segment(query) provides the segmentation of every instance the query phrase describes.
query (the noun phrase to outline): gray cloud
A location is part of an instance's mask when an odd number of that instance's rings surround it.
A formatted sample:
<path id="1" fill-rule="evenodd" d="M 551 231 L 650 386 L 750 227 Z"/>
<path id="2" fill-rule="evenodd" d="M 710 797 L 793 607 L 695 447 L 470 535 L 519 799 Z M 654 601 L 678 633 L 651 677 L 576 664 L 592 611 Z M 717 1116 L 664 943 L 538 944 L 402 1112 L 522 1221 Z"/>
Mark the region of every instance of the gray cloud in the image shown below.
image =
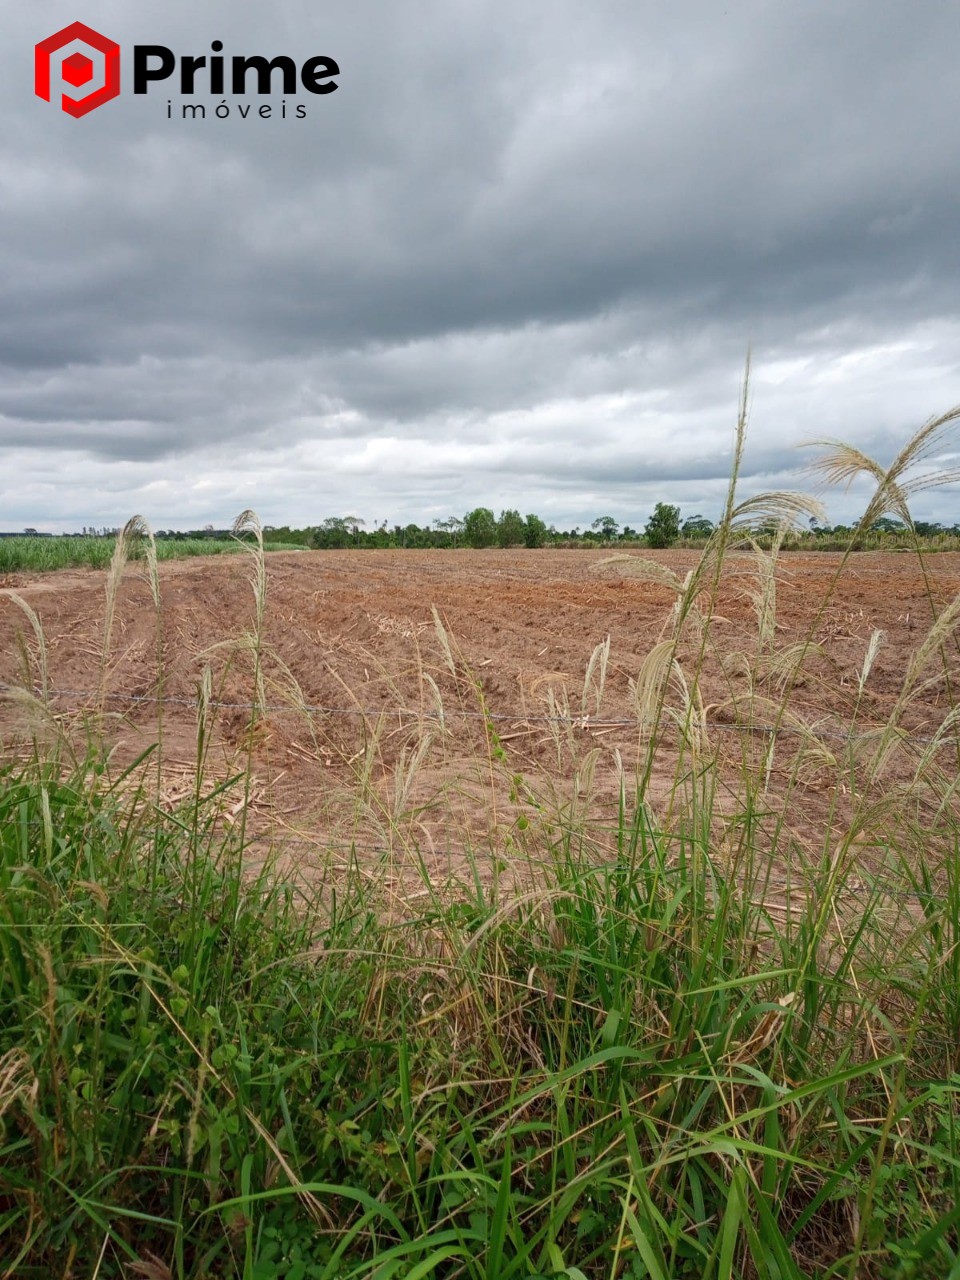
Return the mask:
<path id="1" fill-rule="evenodd" d="M 721 498 L 746 348 L 754 349 L 754 422 L 744 486 L 802 485 L 803 438 L 837 434 L 887 458 L 926 417 L 959 401 L 960 270 L 957 53 L 960 13 L 932 2 L 906 8 L 890 0 L 786 7 L 767 2 L 577 5 L 572 2 L 388 4 L 372 0 L 320 11 L 299 0 L 255 12 L 216 0 L 201 12 L 179 0 L 152 15 L 98 0 L 80 17 L 122 43 L 125 84 L 121 98 L 77 121 L 32 96 L 32 44 L 78 16 L 61 1 L 9 14 L 0 99 L 7 124 L 0 142 L 0 526 L 116 523 L 138 509 L 160 526 L 225 521 L 252 504 L 271 522 L 314 522 L 346 505 L 369 518 L 421 519 L 483 502 L 540 511 L 560 523 L 584 522 L 602 509 L 637 523 L 659 498 L 714 511 Z M 137 98 L 129 91 L 129 47 L 163 42 L 180 53 L 205 53 L 215 37 L 232 53 L 330 54 L 341 64 L 340 89 L 305 103 L 307 120 L 166 119 L 185 102 L 171 82 Z M 924 495 L 916 514 L 955 519 L 956 494 Z M 858 509 L 864 492 L 830 498 L 837 519 Z"/>

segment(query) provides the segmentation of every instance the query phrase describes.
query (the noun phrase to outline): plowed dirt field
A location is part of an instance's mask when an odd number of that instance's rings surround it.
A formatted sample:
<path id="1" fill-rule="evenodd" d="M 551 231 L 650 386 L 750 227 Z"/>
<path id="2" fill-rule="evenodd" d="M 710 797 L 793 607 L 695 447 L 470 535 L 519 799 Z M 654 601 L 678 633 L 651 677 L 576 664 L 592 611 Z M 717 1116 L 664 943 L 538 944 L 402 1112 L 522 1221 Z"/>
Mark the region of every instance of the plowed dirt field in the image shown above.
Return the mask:
<path id="1" fill-rule="evenodd" d="M 45 639 L 51 711 L 58 727 L 77 743 L 102 705 L 117 768 L 162 736 L 162 804 L 174 807 L 195 785 L 198 686 L 209 667 L 212 693 L 206 759 L 208 779 L 229 779 L 250 755 L 254 780 L 245 815 L 248 832 L 263 848 L 280 843 L 302 862 L 355 852 L 360 862 L 414 849 L 439 876 L 454 868 L 466 848 L 502 851 L 539 837 L 560 838 L 565 826 L 602 832 L 614 824 L 621 776 L 630 790 L 645 751 L 634 686 L 645 658 L 669 626 L 674 593 L 668 586 L 617 574 L 595 551 L 319 552 L 267 555 L 261 691 L 257 692 L 252 645 L 256 612 L 249 556 L 161 564 L 160 630 L 142 566 L 129 564 L 118 592 L 109 655 L 101 678 L 106 575 L 91 570 L 0 582 L 0 683 L 40 689 L 37 639 L 12 591 L 36 611 Z M 705 728 L 700 750 L 717 758 L 732 797 L 745 763 L 764 762 L 765 804 L 789 822 L 812 857 L 844 817 L 845 775 L 862 761 L 872 727 L 884 725 L 897 701 L 910 660 L 938 611 L 960 591 L 960 555 L 930 556 L 923 570 L 912 555 L 859 554 L 842 563 L 834 554 L 783 554 L 776 571 L 775 628 L 761 644 L 754 598 L 758 583 L 755 557 L 734 552 L 725 564 L 700 686 Z M 885 786 L 906 781 L 950 708 L 960 675 L 957 646 L 951 638 L 923 672 L 931 681 L 902 711 L 903 739 L 885 767 Z M 668 822 L 676 780 L 696 763 L 679 751 L 679 732 L 663 727 L 647 793 L 652 809 Z M 782 693 L 777 657 L 808 637 L 813 643 L 775 740 L 769 734 Z M 0 719 L 6 752 L 22 748 L 26 726 L 21 707 L 7 705 Z M 693 552 L 663 552 L 650 556 L 681 577 L 697 562 Z M 221 821 L 238 822 L 245 796 L 238 785 L 221 800 Z M 679 649 L 680 670 L 689 677 L 698 660 L 692 629 Z M 862 690 L 858 679 L 873 631 L 884 633 Z M 609 657 L 585 679 L 592 653 L 610 636 Z M 679 679 L 668 688 L 668 706 L 683 705 Z M 938 749 L 944 770 L 954 769 L 948 747 Z"/>

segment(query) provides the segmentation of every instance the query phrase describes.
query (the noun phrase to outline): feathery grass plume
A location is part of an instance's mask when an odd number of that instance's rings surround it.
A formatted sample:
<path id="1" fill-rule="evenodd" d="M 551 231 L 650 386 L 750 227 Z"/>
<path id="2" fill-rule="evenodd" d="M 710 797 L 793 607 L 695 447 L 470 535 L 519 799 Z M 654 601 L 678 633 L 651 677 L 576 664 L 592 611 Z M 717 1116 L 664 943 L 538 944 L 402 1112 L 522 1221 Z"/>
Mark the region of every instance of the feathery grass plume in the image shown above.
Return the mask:
<path id="1" fill-rule="evenodd" d="M 739 401 L 728 485 L 723 512 L 696 565 L 684 578 L 674 607 L 672 652 L 668 662 L 666 654 L 654 655 L 650 667 L 638 684 L 643 718 L 653 725 L 658 724 L 669 682 L 665 679 L 650 681 L 660 663 L 669 668 L 677 651 L 685 622 L 689 617 L 695 621 L 698 633 L 698 653 L 688 682 L 699 700 L 699 685 L 710 641 L 711 621 L 718 615 L 717 604 L 721 579 L 728 549 L 737 535 L 770 523 L 792 527 L 799 524 L 802 516 L 823 518 L 823 507 L 815 498 L 790 492 L 773 491 L 737 503 L 737 487 L 746 441 L 750 388 L 751 354 L 748 349 Z M 642 774 L 641 790 L 645 789 L 652 773 L 656 744 L 656 734 L 652 734 Z M 701 715 L 702 732 L 684 734 L 684 742 L 704 744 L 706 719 Z M 687 677 L 680 671 L 681 688 L 687 690 Z M 649 699 L 652 689 L 656 689 L 656 702 L 651 704 Z M 693 700 L 687 691 L 686 704 L 692 708 Z"/>
<path id="2" fill-rule="evenodd" d="M 425 685 L 430 694 L 433 707 L 428 709 L 423 707 L 423 699 L 421 695 L 421 719 L 429 718 L 438 724 L 441 734 L 445 735 L 448 730 L 443 698 L 439 687 L 433 676 L 421 666 L 420 671 L 421 686 Z"/>
<path id="3" fill-rule="evenodd" d="M 680 704 L 674 707 L 664 703 L 662 714 L 675 723 L 680 733 L 680 741 L 690 750 L 694 763 L 698 762 L 709 747 L 708 725 L 706 715 L 706 710 L 698 684 L 688 682 L 678 664 L 674 673 L 676 686 L 680 695 Z"/>
<path id="4" fill-rule="evenodd" d="M 760 494 L 738 504 L 736 495 L 738 479 L 745 448 L 749 398 L 751 357 L 748 350 L 740 396 L 728 487 L 723 513 L 697 564 L 684 581 L 684 587 L 675 604 L 673 650 L 675 656 L 686 619 L 691 616 L 700 617 L 698 653 L 689 683 L 696 688 L 699 684 L 710 639 L 710 622 L 716 613 L 720 582 L 727 552 L 734 538 L 740 534 L 770 523 L 793 528 L 812 515 L 822 520 L 825 514 L 822 504 L 811 496 L 782 491 Z M 645 718 L 654 725 L 658 722 L 668 682 L 663 678 L 655 683 L 658 701 L 645 709 Z M 656 740 L 654 733 L 648 746 L 646 761 L 642 771 L 641 790 L 645 788 L 652 773 Z M 643 702 L 654 686 L 644 680 Z"/>
<path id="5" fill-rule="evenodd" d="M 631 690 L 642 733 L 658 725 L 663 710 L 665 691 L 671 678 L 686 697 L 687 689 L 685 678 L 676 657 L 676 648 L 674 639 L 666 639 L 655 644 L 643 659 L 636 679 L 631 681 Z"/>
<path id="6" fill-rule="evenodd" d="M 49 688 L 47 654 L 45 639 L 41 623 L 36 613 L 23 597 L 14 591 L 9 591 L 9 597 L 24 613 L 33 631 L 36 642 L 38 683 L 42 702 L 46 704 L 49 698 Z M 24 674 L 25 680 L 30 681 L 30 663 L 29 656 L 24 648 L 23 654 L 26 667 Z"/>
<path id="7" fill-rule="evenodd" d="M 106 693 L 107 671 L 117 596 L 127 562 L 138 539 L 143 539 L 146 543 L 147 575 L 155 607 L 159 613 L 160 602 L 156 547 L 153 535 L 148 523 L 142 515 L 135 515 L 128 520 L 116 539 L 106 579 L 105 590 L 106 597 L 101 655 L 98 700 L 100 714 L 103 715 Z"/>
<path id="8" fill-rule="evenodd" d="M 205 664 L 202 671 L 197 693 L 196 721 L 197 747 L 196 758 L 198 767 L 202 770 L 204 765 L 211 738 L 210 706 L 213 699 L 212 690 L 212 674 L 209 665 Z"/>
<path id="9" fill-rule="evenodd" d="M 453 676 L 457 678 L 458 672 L 457 661 L 452 642 L 448 632 L 435 605 L 431 605 L 431 611 L 434 622 L 434 626 L 441 652 L 448 668 Z"/>
<path id="10" fill-rule="evenodd" d="M 483 784 L 487 789 L 491 831 L 497 831 L 499 803 L 496 781 L 499 766 L 506 757 L 487 704 L 482 681 L 474 674 L 459 648 L 450 636 L 435 606 L 431 606 L 435 632 L 444 662 L 457 684 L 457 689 L 462 707 L 468 698 L 475 708 L 470 707 L 470 713 L 479 719 L 483 733 L 483 748 L 482 759 L 477 761 L 479 778 L 481 769 L 484 774 Z"/>
<path id="11" fill-rule="evenodd" d="M 4 701 L 15 707 L 22 717 L 25 729 L 33 741 L 35 749 L 41 742 L 48 744 L 66 745 L 66 736 L 49 702 L 38 697 L 28 689 L 14 686 L 0 686 L 0 701 Z"/>
<path id="12" fill-rule="evenodd" d="M 591 747 L 582 758 L 574 774 L 572 793 L 573 803 L 571 809 L 571 828 L 576 829 L 586 829 L 588 821 L 589 800 L 593 790 L 596 769 L 604 753 L 600 747 Z"/>
<path id="13" fill-rule="evenodd" d="M 729 483 L 723 514 L 693 570 L 686 577 L 683 588 L 675 603 L 672 640 L 656 645 L 645 661 L 636 683 L 636 697 L 641 720 L 655 727 L 659 722 L 668 686 L 667 673 L 672 671 L 686 620 L 697 611 L 703 620 L 698 619 L 699 640 L 698 653 L 692 679 L 694 686 L 698 685 L 706 655 L 710 629 L 709 620 L 716 611 L 720 580 L 726 551 L 730 542 L 736 505 L 736 487 L 745 446 L 751 360 L 748 348 L 735 428 Z M 655 731 L 650 736 L 645 760 L 638 765 L 638 793 L 645 795 L 653 772 L 658 737 Z M 697 600 L 702 591 L 706 593 L 706 606 L 702 609 Z"/>
<path id="14" fill-rule="evenodd" d="M 913 533 L 915 549 L 923 572 L 926 594 L 933 618 L 937 619 L 937 610 L 924 556 L 916 535 L 908 502 L 915 494 L 960 481 L 960 468 L 938 466 L 911 476 L 912 469 L 936 462 L 936 456 L 942 454 L 950 436 L 960 418 L 960 405 L 929 419 L 903 447 L 886 470 L 858 450 L 837 441 L 816 441 L 815 445 L 826 446 L 827 452 L 813 462 L 813 468 L 828 483 L 844 483 L 848 489 L 858 475 L 865 474 L 877 480 L 877 488 L 855 530 L 855 539 L 868 531 L 876 520 L 888 513 L 896 514 Z M 950 700 L 954 699 L 952 680 L 945 651 L 940 654 Z M 957 767 L 960 771 L 960 742 L 956 751 Z M 960 649 L 957 638 L 953 636 L 954 646 Z"/>
<path id="15" fill-rule="evenodd" d="M 393 810 L 391 816 L 392 822 L 399 826 L 408 815 L 410 800 L 420 769 L 428 757 L 434 744 L 434 735 L 428 731 L 416 735 L 411 742 L 405 744 L 401 747 L 394 770 L 393 787 Z"/>
<path id="16" fill-rule="evenodd" d="M 844 485 L 848 488 L 859 475 L 869 475 L 882 487 L 887 480 L 887 474 L 882 466 L 859 449 L 843 441 L 827 438 L 809 442 L 803 447 L 818 447 L 826 449 L 825 453 L 811 463 L 810 469 L 823 478 L 825 484 L 832 486 Z"/>
<path id="17" fill-rule="evenodd" d="M 364 715 L 361 719 L 361 743 L 358 751 L 348 763 L 353 770 L 355 786 L 355 801 L 354 822 L 358 828 L 366 818 L 377 823 L 377 837 L 384 840 L 388 829 L 378 823 L 378 815 L 385 811 L 374 780 L 381 762 L 381 744 L 388 728 L 388 713 L 383 711 L 375 718 Z"/>
<path id="18" fill-rule="evenodd" d="M 262 642 L 253 631 L 244 631 L 239 635 L 215 642 L 204 647 L 197 656 L 206 659 L 215 654 L 224 653 L 228 656 L 226 670 L 233 669 L 233 658 L 245 659 L 244 666 L 252 674 L 255 693 L 250 703 L 250 719 L 247 725 L 247 739 L 252 737 L 252 731 L 267 705 L 266 681 L 262 661 L 264 649 Z"/>
<path id="19" fill-rule="evenodd" d="M 566 683 L 566 673 L 558 672 L 542 673 L 531 682 L 529 693 L 542 704 L 547 729 L 554 746 L 558 769 L 562 768 L 563 750 L 565 744 L 572 760 L 576 758 L 576 740 L 573 722 L 575 718 L 571 711 Z"/>
<path id="20" fill-rule="evenodd" d="M 783 703 L 752 690 L 745 696 L 734 696 L 717 705 L 717 710 L 729 710 L 734 714 L 735 722 L 748 730 L 756 729 L 769 733 L 774 739 L 781 730 L 799 738 L 803 749 L 821 767 L 836 768 L 837 762 L 836 757 L 817 733 L 816 728 Z"/>
<path id="21" fill-rule="evenodd" d="M 943 448 L 947 435 L 960 415 L 960 406 L 931 419 L 905 445 L 887 469 L 855 447 L 838 440 L 820 440 L 809 443 L 826 451 L 810 464 L 810 469 L 826 483 L 850 486 L 859 475 L 872 478 L 877 487 L 843 553 L 808 631 L 810 645 L 855 546 L 878 518 L 891 511 L 902 519 L 909 529 L 914 529 L 907 502 L 910 494 L 956 479 L 955 472 L 941 470 L 909 479 L 905 473 Z M 916 547 L 933 616 L 938 616 L 925 561 L 917 542 Z M 953 696 L 945 653 L 941 653 L 949 698 Z M 784 684 L 784 692 L 788 695 L 792 682 L 788 679 Z M 960 744 L 957 745 L 957 763 L 960 768 Z M 802 657 L 797 664 L 797 675 L 802 664 Z"/>
<path id="22" fill-rule="evenodd" d="M 416 709 L 419 731 L 421 735 L 428 733 L 441 739 L 445 736 L 447 727 L 444 713 L 443 698 L 436 680 L 427 668 L 419 636 L 414 628 L 410 637 L 414 651 L 414 668 L 418 695 Z M 391 690 L 395 688 L 399 707 L 406 709 L 410 700 L 398 686 L 391 682 L 389 686 Z"/>
<path id="23" fill-rule="evenodd" d="M 905 754 L 908 759 L 913 753 L 911 737 L 908 731 L 897 725 L 888 724 L 876 733 L 867 735 L 863 740 L 864 744 L 876 744 L 868 763 L 868 787 L 875 786 L 883 777 L 891 763 Z"/>
<path id="24" fill-rule="evenodd" d="M 599 560 L 596 565 L 597 569 L 616 565 L 625 575 L 656 583 L 672 591 L 675 597 L 668 620 L 661 631 L 661 637 L 669 628 L 678 636 L 681 621 L 689 618 L 695 629 L 698 639 L 702 634 L 705 619 L 697 604 L 697 598 L 706 565 L 704 552 L 697 566 L 682 576 L 662 563 L 628 553 L 619 553 Z"/>
<path id="25" fill-rule="evenodd" d="M 706 605 L 699 610 L 700 616 L 708 621 L 714 615 L 718 588 L 727 554 L 736 539 L 754 534 L 772 524 L 778 531 L 777 549 L 786 537 L 801 529 L 811 517 L 821 521 L 827 517 L 823 503 L 813 496 L 786 491 L 772 491 L 756 495 L 739 503 L 735 503 L 735 494 L 731 489 L 723 516 L 705 546 L 698 563 L 684 578 L 684 590 L 675 607 L 679 618 L 685 618 L 701 594 L 707 595 Z M 738 420 L 737 449 L 742 451 L 745 423 Z M 702 627 L 704 644 L 710 627 Z M 734 465 L 740 465 L 735 455 Z"/>
<path id="26" fill-rule="evenodd" d="M 250 580 L 255 602 L 255 618 L 253 630 L 242 639 L 248 640 L 253 657 L 254 673 L 254 703 L 246 737 L 247 764 L 244 773 L 244 792 L 240 823 L 238 848 L 243 848 L 252 792 L 252 769 L 254 746 L 254 730 L 261 716 L 265 715 L 266 701 L 263 672 L 263 652 L 266 600 L 266 570 L 262 526 L 255 511 L 246 509 L 234 520 L 231 531 L 232 535 L 252 558 L 253 572 Z M 244 534 L 254 534 L 254 545 L 250 544 L 242 538 Z"/>
<path id="27" fill-rule="evenodd" d="M 252 557 L 253 573 L 250 580 L 255 602 L 255 623 L 253 632 L 255 660 L 255 683 L 256 695 L 261 712 L 266 700 L 263 683 L 261 658 L 266 602 L 266 580 L 265 559 L 262 527 L 256 512 L 247 508 L 236 517 L 231 530 L 232 535 L 240 544 L 244 551 Z M 252 533 L 255 540 L 253 545 L 243 539 L 243 535 Z M 257 708 L 252 717 L 257 718 Z"/>
<path id="28" fill-rule="evenodd" d="M 939 754 L 946 747 L 955 745 L 956 737 L 960 724 L 960 704 L 951 708 L 936 727 L 934 732 L 926 743 L 915 768 L 913 779 L 915 784 L 926 778 L 931 770 L 937 766 Z M 960 776 L 955 776 L 949 787 L 950 793 L 955 792 L 960 783 Z"/>
<path id="29" fill-rule="evenodd" d="M 30 1055 L 23 1048 L 15 1046 L 0 1055 L 0 1120 L 14 1103 L 24 1100 L 28 1102 L 36 1098 L 40 1086 L 33 1072 Z"/>
<path id="30" fill-rule="evenodd" d="M 822 644 L 813 641 L 803 640 L 781 648 L 775 648 L 764 656 L 760 668 L 762 674 L 782 693 L 790 681 L 795 680 L 801 672 L 802 664 L 812 656 L 824 659 L 826 654 Z M 743 674 L 751 675 L 753 670 L 750 660 L 743 654 Z"/>
<path id="31" fill-rule="evenodd" d="M 610 651 L 610 634 L 595 646 L 587 665 L 581 697 L 581 714 L 586 718 L 590 692 L 594 694 L 594 715 L 600 715 L 606 679 L 606 674 Z"/>
<path id="32" fill-rule="evenodd" d="M 938 653 L 943 659 L 943 645 L 946 640 L 954 636 L 960 623 L 960 595 L 957 595 L 941 613 L 910 657 L 898 696 L 879 735 L 878 744 L 868 771 L 869 782 L 873 783 L 880 777 L 889 760 L 899 746 L 904 745 L 908 747 L 911 735 L 901 728 L 900 721 L 907 707 L 927 690 L 938 686 L 945 676 L 937 674 L 923 678 L 923 674 Z M 941 745 L 949 742 L 947 734 L 940 736 Z"/>
<path id="33" fill-rule="evenodd" d="M 887 514 L 896 515 L 911 529 L 914 525 L 908 504 L 909 497 L 928 489 L 955 483 L 960 479 L 960 468 L 938 468 L 927 473 L 908 477 L 909 471 L 943 450 L 949 433 L 960 416 L 960 405 L 932 418 L 920 428 L 901 450 L 886 469 L 855 447 L 834 439 L 822 439 L 811 442 L 811 446 L 822 448 L 826 451 L 811 463 L 811 469 L 829 485 L 843 485 L 847 490 L 858 476 L 865 475 L 876 481 L 877 487 L 857 526 L 858 533 L 868 530 L 876 520 Z"/>
<path id="34" fill-rule="evenodd" d="M 264 696 L 270 703 L 279 702 L 284 704 L 292 710 L 301 714 L 308 723 L 312 720 L 311 710 L 298 680 L 286 662 L 275 650 L 270 649 L 270 671 L 263 673 Z"/>
<path id="35" fill-rule="evenodd" d="M 822 502 L 812 495 L 786 491 L 769 491 L 747 499 L 731 508 L 728 530 L 731 534 L 754 531 L 763 526 L 776 525 L 783 528 L 784 533 L 804 528 L 811 517 L 821 521 L 826 520 L 826 510 Z"/>
<path id="36" fill-rule="evenodd" d="M 882 643 L 885 637 L 885 632 L 880 629 L 872 629 L 861 668 L 858 674 L 858 695 L 862 696 L 865 686 Z"/>
<path id="37" fill-rule="evenodd" d="M 190 864 L 195 870 L 200 857 L 201 841 L 201 817 L 203 789 L 208 754 L 212 738 L 211 707 L 213 697 L 212 674 L 209 666 L 205 663 L 197 689 L 196 718 L 196 746 L 193 785 L 193 796 L 190 814 L 190 840 L 189 844 Z"/>
<path id="38" fill-rule="evenodd" d="M 960 594 L 958 594 L 939 615 L 927 633 L 911 655 L 906 669 L 900 694 L 888 720 L 889 724 L 897 724 L 905 706 L 926 689 L 940 680 L 939 675 L 921 679 L 922 673 L 931 663 L 936 655 L 941 652 L 944 641 L 953 635 L 960 624 Z"/>
<path id="39" fill-rule="evenodd" d="M 345 800 L 350 811 L 351 839 L 365 838 L 371 834 L 377 843 L 392 851 L 399 840 L 406 849 L 408 841 L 393 818 L 397 808 L 395 789 L 392 802 L 388 789 L 381 794 L 378 777 L 386 783 L 389 772 L 384 753 L 384 744 L 399 731 L 393 724 L 393 717 L 401 708 L 402 702 L 393 710 L 384 706 L 376 716 L 366 709 L 351 686 L 332 665 L 325 668 L 342 690 L 347 700 L 356 709 L 359 738 L 355 751 L 345 747 L 326 734 L 319 734 L 314 727 L 315 713 L 306 708 L 314 743 L 329 758 L 338 757 L 353 781 Z M 400 760 L 394 768 L 406 773 L 408 788 L 412 786 L 424 757 L 417 757 L 415 743 L 428 736 L 431 747 L 446 737 L 445 730 L 422 714 L 406 734 L 405 743 L 399 753 Z"/>
<path id="40" fill-rule="evenodd" d="M 767 552 L 752 539 L 749 540 L 753 550 L 757 582 L 757 587 L 749 592 L 758 626 L 758 636 L 761 652 L 768 653 L 774 649 L 776 638 L 776 576 L 780 549 L 787 527 L 781 522 L 777 527 L 770 550 Z"/>
<path id="41" fill-rule="evenodd" d="M 629 575 L 654 582 L 672 590 L 678 595 L 682 595 L 690 575 L 681 576 L 663 563 L 639 555 L 623 552 L 605 557 L 596 562 L 596 568 L 618 565 Z"/>

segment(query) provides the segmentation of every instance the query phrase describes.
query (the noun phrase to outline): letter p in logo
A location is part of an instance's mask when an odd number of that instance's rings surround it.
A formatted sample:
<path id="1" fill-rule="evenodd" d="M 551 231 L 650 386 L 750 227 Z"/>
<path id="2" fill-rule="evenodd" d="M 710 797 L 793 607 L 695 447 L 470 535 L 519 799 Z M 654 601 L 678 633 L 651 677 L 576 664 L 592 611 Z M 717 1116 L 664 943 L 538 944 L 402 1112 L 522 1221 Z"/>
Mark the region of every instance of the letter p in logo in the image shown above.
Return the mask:
<path id="1" fill-rule="evenodd" d="M 35 45 L 35 94 L 49 102 L 51 98 L 51 68 L 55 71 L 54 82 L 60 84 L 62 93 L 61 106 L 65 112 L 75 117 L 83 116 L 120 93 L 120 46 L 78 20 Z M 75 97 L 62 90 L 64 86 L 86 90 L 81 96 Z"/>

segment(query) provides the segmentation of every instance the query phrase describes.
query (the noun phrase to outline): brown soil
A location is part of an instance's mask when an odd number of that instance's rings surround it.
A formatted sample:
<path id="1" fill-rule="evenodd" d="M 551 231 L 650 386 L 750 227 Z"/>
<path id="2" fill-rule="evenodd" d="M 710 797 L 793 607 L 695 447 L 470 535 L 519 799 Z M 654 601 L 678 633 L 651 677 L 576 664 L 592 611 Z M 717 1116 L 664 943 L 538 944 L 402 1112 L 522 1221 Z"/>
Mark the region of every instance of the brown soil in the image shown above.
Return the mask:
<path id="1" fill-rule="evenodd" d="M 666 630 L 674 597 L 671 589 L 601 567 L 601 553 L 545 550 L 541 552 L 320 552 L 268 555 L 263 666 L 267 709 L 250 729 L 255 692 L 252 653 L 242 642 L 255 625 L 248 556 L 161 564 L 163 682 L 159 685 L 157 619 L 141 568 L 129 565 L 120 588 L 104 687 L 115 761 L 127 762 L 163 732 L 163 803 L 173 805 L 192 789 L 197 739 L 197 692 L 204 666 L 210 666 L 214 701 L 207 764 L 210 777 L 227 778 L 252 754 L 254 784 L 247 808 L 248 829 L 262 842 L 273 837 L 309 860 L 313 849 L 356 854 L 365 864 L 415 847 L 433 873 L 446 875 L 466 848 L 508 850 L 588 821 L 596 833 L 614 824 L 620 759 L 631 787 L 644 753 L 631 684 L 652 647 Z M 815 642 L 789 703 L 793 720 L 775 742 L 764 803 L 787 817 L 811 856 L 823 852 L 830 828 L 849 818 L 844 777 L 852 757 L 848 737 L 884 723 L 895 705 L 911 655 L 939 610 L 960 591 L 960 554 L 930 556 L 924 573 L 912 555 L 862 554 L 851 557 L 836 584 L 840 556 L 787 553 L 777 568 L 775 654 L 810 636 Z M 37 687 L 36 644 L 25 615 L 10 597 L 14 590 L 38 613 L 45 634 L 52 709 L 75 741 L 98 702 L 105 603 L 105 573 L 74 570 L 45 577 L 9 576 L 0 591 L 0 683 Z M 769 744 L 778 686 L 761 649 L 751 592 L 757 587 L 753 556 L 735 552 L 725 565 L 701 684 L 708 728 L 706 750 L 719 752 L 732 797 L 745 760 L 754 768 Z M 945 718 L 960 677 L 957 646 L 946 643 L 947 676 L 939 657 L 925 673 L 934 679 L 906 708 L 900 724 L 914 738 L 930 737 Z M 678 733 L 663 733 L 646 797 L 666 824 L 679 764 Z M 883 779 L 888 788 L 910 779 L 925 743 L 907 740 L 892 756 Z M 596 676 L 584 694 L 584 676 L 592 652 L 609 634 L 610 655 L 600 704 Z M 857 677 L 873 630 L 885 635 L 861 695 Z M 652 557 L 681 576 L 697 562 L 693 552 L 666 552 Z M 7 709 L 1 722 L 8 751 L 22 738 L 22 721 Z M 689 676 L 698 663 L 692 629 L 680 648 L 681 669 Z M 238 786 L 227 799 L 225 820 L 238 821 L 245 797 Z M 447 656 L 431 610 L 439 613 L 454 648 Z M 809 724 L 835 764 L 799 731 Z M 751 689 L 772 702 L 744 704 Z M 34 665 L 27 675 L 21 634 Z M 939 764 L 956 772 L 947 748 Z M 806 744 L 797 782 L 797 750 Z"/>

